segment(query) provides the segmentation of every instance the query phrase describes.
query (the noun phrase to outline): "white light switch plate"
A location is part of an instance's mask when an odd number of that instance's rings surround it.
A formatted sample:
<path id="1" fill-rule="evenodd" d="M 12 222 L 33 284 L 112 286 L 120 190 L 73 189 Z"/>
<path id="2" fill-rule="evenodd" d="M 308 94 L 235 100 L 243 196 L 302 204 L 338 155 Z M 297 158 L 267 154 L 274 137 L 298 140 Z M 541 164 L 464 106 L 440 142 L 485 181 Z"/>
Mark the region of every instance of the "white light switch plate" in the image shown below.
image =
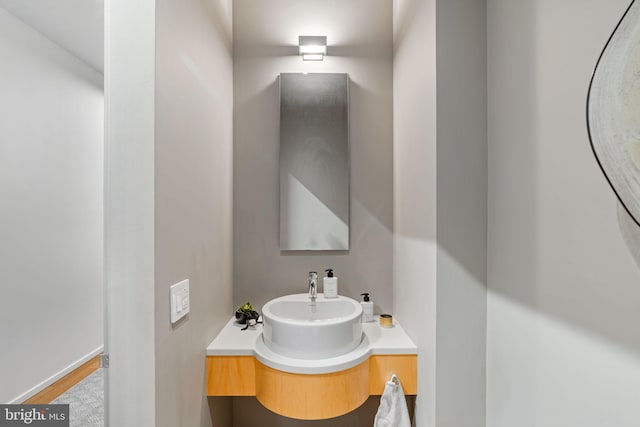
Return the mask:
<path id="1" fill-rule="evenodd" d="M 189 288 L 189 278 L 171 286 L 170 287 L 170 297 L 171 323 L 174 324 L 183 317 L 190 311 Z"/>

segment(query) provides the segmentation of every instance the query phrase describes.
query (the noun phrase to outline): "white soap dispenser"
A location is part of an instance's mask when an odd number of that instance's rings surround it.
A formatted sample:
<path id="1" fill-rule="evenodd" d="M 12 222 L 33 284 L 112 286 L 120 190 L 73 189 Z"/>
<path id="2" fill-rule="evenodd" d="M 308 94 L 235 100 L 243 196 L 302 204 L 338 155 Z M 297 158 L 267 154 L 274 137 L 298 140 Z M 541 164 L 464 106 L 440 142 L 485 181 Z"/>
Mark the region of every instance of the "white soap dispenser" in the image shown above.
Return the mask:
<path id="1" fill-rule="evenodd" d="M 369 293 L 364 293 L 360 294 L 363 296 L 363 301 L 359 303 L 362 305 L 363 310 L 363 314 L 362 321 L 365 322 L 373 322 L 374 320 L 373 309 L 373 302 L 369 300 L 371 299 L 369 297 Z"/>
<path id="2" fill-rule="evenodd" d="M 326 269 L 325 272 L 327 272 L 327 276 L 323 278 L 323 290 L 325 298 L 338 298 L 338 281 L 336 276 L 334 278 L 333 269 Z"/>

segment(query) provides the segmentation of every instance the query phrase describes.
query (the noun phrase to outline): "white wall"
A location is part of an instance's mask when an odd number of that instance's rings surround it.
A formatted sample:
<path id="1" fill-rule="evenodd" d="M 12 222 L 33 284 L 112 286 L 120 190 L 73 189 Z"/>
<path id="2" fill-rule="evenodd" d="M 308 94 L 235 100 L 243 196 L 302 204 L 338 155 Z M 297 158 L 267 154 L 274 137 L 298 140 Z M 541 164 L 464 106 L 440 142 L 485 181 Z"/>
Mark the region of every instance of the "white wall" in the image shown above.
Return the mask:
<path id="1" fill-rule="evenodd" d="M 308 272 L 334 268 L 339 281 L 339 293 L 359 299 L 360 292 L 370 292 L 377 312 L 391 310 L 392 304 L 392 60 L 392 2 L 388 0 L 312 0 L 301 2 L 297 0 L 234 0 L 234 300 L 237 305 L 250 299 L 258 308 L 271 298 L 285 294 L 307 292 Z M 277 76 L 283 72 L 337 72 L 350 74 L 350 135 L 351 197 L 350 250 L 346 252 L 279 252 L 279 131 L 279 110 Z M 297 41 L 299 35 L 326 35 L 328 39 L 328 56 L 321 62 L 303 62 L 298 54 Z"/>
<path id="2" fill-rule="evenodd" d="M 628 4 L 628 0 L 597 1 L 532 1 L 488 0 L 489 127 L 489 249 L 488 272 L 490 292 L 488 300 L 487 425 L 491 427 L 639 426 L 640 414 L 637 407 L 640 384 L 640 310 L 640 272 L 626 249 L 617 225 L 615 199 L 591 154 L 585 126 L 585 101 L 590 75 L 603 45 Z"/>
<path id="3" fill-rule="evenodd" d="M 416 405 L 416 426 L 485 426 L 486 270 L 487 169 L 486 106 L 486 25 L 484 0 L 466 0 L 433 2 L 397 0 L 395 4 L 394 109 L 394 312 L 419 347 L 419 387 Z"/>
<path id="4" fill-rule="evenodd" d="M 0 379 L 0 402 L 21 402 L 98 350 L 103 344 L 103 230 L 103 100 L 102 75 L 0 8 L 0 141 L 0 270 L 3 282 L 3 307 L 0 311 Z"/>
<path id="5" fill-rule="evenodd" d="M 395 0 L 394 5 L 394 61 L 393 65 L 394 115 L 394 178 L 394 264 L 393 313 L 403 325 L 418 347 L 418 396 L 415 410 L 416 426 L 435 426 L 436 392 L 436 175 L 436 0 Z"/>
<path id="6" fill-rule="evenodd" d="M 205 392 L 206 382 L 204 350 L 233 314 L 232 293 L 232 223 L 233 87 L 231 41 L 231 0 L 219 0 L 205 3 L 199 0 L 178 1 L 158 0 L 157 4 L 156 41 L 155 238 L 155 278 L 156 426 L 211 426 L 212 422 Z M 169 314 L 169 285 L 189 278 L 191 310 L 185 319 L 172 327 Z M 214 425 L 220 415 L 213 411 Z"/>
<path id="7" fill-rule="evenodd" d="M 106 421 L 108 426 L 155 426 L 155 348 L 154 227 L 155 217 L 154 206 L 155 46 L 155 0 L 130 2 L 126 0 L 105 0 L 105 97 L 106 117 L 105 208 L 105 251 L 107 327 L 106 352 L 110 353 L 110 367 L 106 372 Z"/>

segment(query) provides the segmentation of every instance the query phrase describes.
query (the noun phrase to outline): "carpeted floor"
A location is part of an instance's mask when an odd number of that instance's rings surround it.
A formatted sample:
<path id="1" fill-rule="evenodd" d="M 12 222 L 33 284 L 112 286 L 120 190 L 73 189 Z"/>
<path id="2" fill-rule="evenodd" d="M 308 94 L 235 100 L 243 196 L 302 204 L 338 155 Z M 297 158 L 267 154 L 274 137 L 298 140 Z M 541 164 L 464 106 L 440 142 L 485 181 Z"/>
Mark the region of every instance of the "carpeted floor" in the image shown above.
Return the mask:
<path id="1" fill-rule="evenodd" d="M 51 403 L 58 404 L 70 404 L 70 427 L 100 427 L 104 426 L 104 376 L 103 369 L 99 369 L 61 395 Z"/>

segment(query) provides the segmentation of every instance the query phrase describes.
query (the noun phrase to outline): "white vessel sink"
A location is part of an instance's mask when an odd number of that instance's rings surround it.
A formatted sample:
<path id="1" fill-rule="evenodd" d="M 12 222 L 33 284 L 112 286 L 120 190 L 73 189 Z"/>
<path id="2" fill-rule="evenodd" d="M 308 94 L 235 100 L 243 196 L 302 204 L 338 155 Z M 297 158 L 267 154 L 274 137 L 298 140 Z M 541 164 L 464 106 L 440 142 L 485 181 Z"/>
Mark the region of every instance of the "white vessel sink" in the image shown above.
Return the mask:
<path id="1" fill-rule="evenodd" d="M 310 301 L 308 294 L 295 294 L 281 297 L 272 300 L 265 304 L 262 310 L 263 322 L 263 339 L 266 346 L 273 352 L 287 357 L 299 359 L 322 359 L 336 357 L 347 353 L 355 349 L 360 344 L 363 335 L 361 319 L 362 315 L 362 307 L 358 302 L 350 298 L 342 296 L 332 299 L 325 299 L 323 294 L 319 294 L 315 302 Z"/>

